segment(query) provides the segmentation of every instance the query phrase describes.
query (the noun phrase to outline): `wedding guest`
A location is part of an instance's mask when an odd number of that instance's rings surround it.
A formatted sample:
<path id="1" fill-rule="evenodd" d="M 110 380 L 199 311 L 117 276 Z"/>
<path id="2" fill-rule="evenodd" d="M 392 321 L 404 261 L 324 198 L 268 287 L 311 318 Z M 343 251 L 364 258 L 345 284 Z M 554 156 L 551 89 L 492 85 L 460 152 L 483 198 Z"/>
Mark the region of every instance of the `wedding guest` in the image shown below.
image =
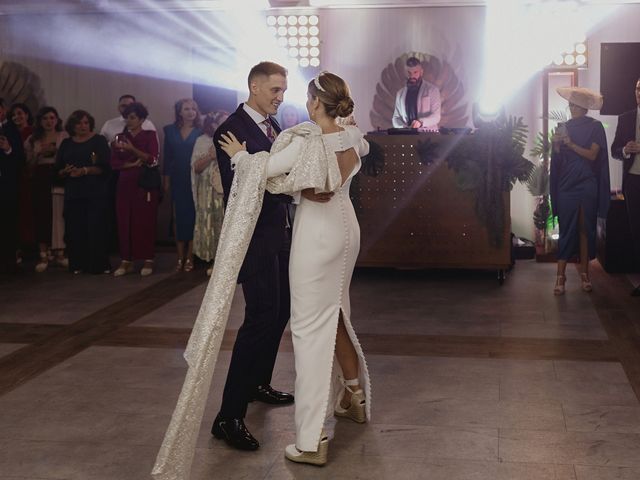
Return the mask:
<path id="1" fill-rule="evenodd" d="M 282 107 L 280 116 L 281 120 L 281 129 L 285 130 L 294 126 L 301 122 L 299 113 L 297 108 L 293 105 L 288 104 Z"/>
<path id="2" fill-rule="evenodd" d="M 555 296 L 565 294 L 566 270 L 567 262 L 578 252 L 580 260 L 580 273 L 583 291 L 592 292 L 592 286 L 588 272 L 589 260 L 595 258 L 596 250 L 596 231 L 597 217 L 606 218 L 610 196 L 609 171 L 606 135 L 603 126 L 599 121 L 587 116 L 588 110 L 599 110 L 602 106 L 602 95 L 589 89 L 578 87 L 558 87 L 557 92 L 568 101 L 572 119 L 558 128 L 553 138 L 553 148 L 550 172 L 550 190 L 553 213 L 558 216 L 560 232 L 557 257 L 557 276 L 554 292 Z"/>
<path id="3" fill-rule="evenodd" d="M 216 157 L 216 151 L 213 142 L 213 135 L 218 126 L 230 115 L 226 112 L 212 112 L 205 117 L 203 124 L 203 134 L 196 141 L 191 159 L 192 170 L 191 175 L 193 197 L 196 210 L 196 216 L 194 232 L 193 251 L 195 255 L 207 262 L 212 262 L 215 256 L 224 214 L 224 195 L 219 168 Z M 212 265 L 207 271 L 207 275 L 211 275 Z"/>
<path id="4" fill-rule="evenodd" d="M 2 234 L 0 234 L 0 273 L 12 273 L 16 271 L 16 250 L 18 239 L 18 181 L 24 157 L 22 144 L 19 133 L 13 123 L 9 123 L 6 119 L 7 110 L 4 100 L 0 97 L 0 223 L 2 227 Z"/>
<path id="5" fill-rule="evenodd" d="M 126 123 L 125 110 L 127 106 L 137 101 L 135 96 L 130 94 L 125 94 L 119 97 L 117 108 L 120 115 L 105 122 L 101 129 L 100 134 L 104 136 L 110 144 L 114 141 L 116 135 L 123 132 L 126 127 Z M 147 117 L 142 124 L 142 130 L 151 130 L 155 132 L 157 127 Z"/>
<path id="6" fill-rule="evenodd" d="M 154 252 L 159 190 L 143 188 L 140 184 L 141 175 L 146 174 L 145 169 L 157 167 L 159 147 L 155 131 L 145 130 L 141 127 L 148 116 L 148 111 L 144 105 L 136 102 L 128 105 L 123 113 L 126 119 L 126 132 L 116 136 L 111 155 L 111 168 L 120 171 L 116 194 L 116 205 L 120 254 L 122 259 L 120 266 L 115 270 L 114 276 L 121 276 L 133 272 L 133 260 L 144 260 L 144 264 L 140 272 L 143 277 L 153 273 Z"/>
<path id="7" fill-rule="evenodd" d="M 16 263 L 22 263 L 22 249 L 30 249 L 35 243 L 34 226 L 32 216 L 31 173 L 30 168 L 21 168 L 18 181 L 18 222 L 19 248 L 16 254 Z M 25 103 L 13 103 L 7 114 L 8 124 L 14 126 L 20 137 L 21 145 L 30 136 L 33 130 L 33 120 L 31 112 Z M 19 155 L 23 158 L 20 158 L 20 164 L 25 165 L 24 151 L 21 147 Z"/>
<path id="8" fill-rule="evenodd" d="M 62 128 L 62 122 L 55 108 L 46 106 L 40 109 L 36 115 L 36 120 L 33 134 L 24 143 L 28 168 L 33 172 L 31 185 L 33 210 L 32 215 L 34 225 L 35 239 L 39 247 L 39 260 L 35 268 L 36 272 L 43 272 L 47 269 L 52 252 L 57 265 L 68 267 L 68 261 L 64 254 L 64 237 L 63 198 L 64 190 L 58 177 L 54 172 L 55 157 L 60 144 L 68 135 Z"/>
<path id="9" fill-rule="evenodd" d="M 89 113 L 83 110 L 76 110 L 70 115 L 65 124 L 65 129 L 70 136 L 62 142 L 56 156 L 55 170 L 64 181 L 65 187 L 64 212 L 65 224 L 65 234 L 70 271 L 74 273 L 110 273 L 108 251 L 108 183 L 110 151 L 106 138 L 94 132 L 95 120 Z"/>
<path id="10" fill-rule="evenodd" d="M 174 106 L 175 122 L 164 127 L 164 188 L 167 193 L 170 189 L 173 203 L 174 227 L 178 258 L 176 271 L 184 270 L 188 272 L 193 270 L 193 238 L 195 222 L 195 209 L 191 185 L 191 158 L 196 140 L 202 133 L 200 115 L 197 104 L 193 99 L 185 98 L 177 101 Z"/>

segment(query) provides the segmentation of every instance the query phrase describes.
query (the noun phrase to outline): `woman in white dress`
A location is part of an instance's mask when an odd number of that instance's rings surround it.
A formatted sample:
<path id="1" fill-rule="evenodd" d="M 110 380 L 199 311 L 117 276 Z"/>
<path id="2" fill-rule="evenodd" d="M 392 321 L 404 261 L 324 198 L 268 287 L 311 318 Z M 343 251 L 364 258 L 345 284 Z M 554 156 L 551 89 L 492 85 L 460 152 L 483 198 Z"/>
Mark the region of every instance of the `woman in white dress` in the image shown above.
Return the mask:
<path id="1" fill-rule="evenodd" d="M 327 152 L 335 152 L 341 178 L 338 187 L 330 194 L 304 189 L 295 216 L 289 269 L 291 289 L 291 325 L 296 367 L 295 400 L 296 444 L 285 447 L 285 457 L 295 462 L 323 465 L 327 462 L 328 439 L 322 430 L 333 391 L 335 400 L 333 414 L 363 423 L 370 417 L 370 391 L 368 372 L 363 353 L 350 321 L 349 287 L 359 248 L 360 234 L 357 219 L 349 195 L 350 181 L 360 168 L 360 157 L 368 153 L 368 144 L 356 126 L 340 126 L 339 119 L 350 117 L 354 107 L 347 84 L 339 76 L 324 72 L 309 83 L 307 106 L 309 116 L 322 131 L 321 147 Z M 288 172 L 305 151 L 306 138 L 297 135 L 286 148 L 269 156 L 266 177 L 276 177 Z M 221 147 L 232 157 L 232 165 L 249 155 L 230 132 Z"/>

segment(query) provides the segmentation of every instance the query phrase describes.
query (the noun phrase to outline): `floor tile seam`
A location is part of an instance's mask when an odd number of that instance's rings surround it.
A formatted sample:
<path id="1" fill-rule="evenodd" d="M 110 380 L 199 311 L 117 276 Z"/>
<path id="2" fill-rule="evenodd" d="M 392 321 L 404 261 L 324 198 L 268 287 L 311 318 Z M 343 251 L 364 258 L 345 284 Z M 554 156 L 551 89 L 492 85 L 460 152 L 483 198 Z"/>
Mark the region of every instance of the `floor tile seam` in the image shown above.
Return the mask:
<path id="1" fill-rule="evenodd" d="M 64 333 L 72 334 L 73 343 L 77 343 L 78 335 L 73 332 L 81 329 L 83 336 L 90 336 L 92 330 L 95 331 L 106 326 L 109 332 L 122 328 L 124 322 L 114 322 L 109 310 L 111 306 L 107 306 L 67 326 L 62 330 L 51 335 L 37 344 L 28 345 L 0 358 L 0 372 L 3 365 L 18 360 L 19 367 L 24 368 L 24 363 L 31 365 L 40 361 L 39 357 L 43 357 L 42 361 L 51 359 L 51 352 L 45 350 L 53 350 L 70 338 L 65 338 Z M 174 288 L 173 295 L 155 296 L 157 306 L 152 311 L 183 294 L 191 290 L 206 280 L 205 278 L 191 278 L 179 277 L 186 282 L 178 284 L 179 288 Z M 61 359 L 57 358 L 57 362 L 49 362 L 45 365 L 40 365 L 39 372 L 29 377 L 32 378 L 47 370 L 87 348 L 95 342 L 96 338 L 79 341 L 80 345 L 72 346 Z M 144 296 L 147 291 L 176 285 L 170 283 L 177 274 L 176 274 L 135 292 L 117 302 L 116 305 L 128 301 L 134 309 L 139 303 L 134 302 L 136 296 Z M 9 386 L 8 390 L 0 391 L 0 396 L 21 384 L 25 383 L 25 380 L 19 380 Z M 93 317 L 94 325 L 88 329 L 83 328 Z M 134 318 L 127 318 L 128 322 L 131 323 L 143 315 L 139 315 Z M 120 313 L 125 310 L 120 309 Z M 21 357 L 25 361 L 20 361 Z"/>

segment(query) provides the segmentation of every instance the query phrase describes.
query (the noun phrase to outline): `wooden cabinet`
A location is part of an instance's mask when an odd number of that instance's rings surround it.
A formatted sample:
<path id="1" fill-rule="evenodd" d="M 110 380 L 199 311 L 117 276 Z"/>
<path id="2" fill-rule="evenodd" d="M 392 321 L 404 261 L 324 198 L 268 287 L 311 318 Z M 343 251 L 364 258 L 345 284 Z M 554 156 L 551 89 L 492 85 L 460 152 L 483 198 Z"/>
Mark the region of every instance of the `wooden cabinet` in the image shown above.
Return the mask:
<path id="1" fill-rule="evenodd" d="M 450 137 L 444 143 L 443 136 L 436 134 L 392 136 L 373 135 L 365 137 L 383 154 L 384 164 L 377 165 L 380 170 L 377 176 L 371 176 L 372 165 L 364 165 L 362 171 L 353 179 L 351 194 L 361 230 L 361 247 L 358 266 L 372 266 L 406 268 L 455 268 L 506 269 L 511 263 L 510 221 L 509 214 L 509 192 L 504 192 L 503 196 L 506 219 L 500 247 L 491 246 L 485 227 L 480 222 L 475 211 L 475 194 L 471 191 L 462 191 L 455 185 L 455 176 L 442 157 L 429 164 L 422 163 L 416 148 L 419 140 L 450 144 Z M 468 137 L 459 135 L 456 141 L 467 141 Z"/>

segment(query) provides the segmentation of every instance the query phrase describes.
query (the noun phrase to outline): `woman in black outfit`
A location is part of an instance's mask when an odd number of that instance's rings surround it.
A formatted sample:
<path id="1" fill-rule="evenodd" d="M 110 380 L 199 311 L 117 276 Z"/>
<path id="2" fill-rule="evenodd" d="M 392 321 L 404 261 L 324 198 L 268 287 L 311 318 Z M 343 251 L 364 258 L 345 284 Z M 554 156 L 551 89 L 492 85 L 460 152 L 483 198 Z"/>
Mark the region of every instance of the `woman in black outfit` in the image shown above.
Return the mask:
<path id="1" fill-rule="evenodd" d="M 108 180 L 110 169 L 110 150 L 106 139 L 101 135 L 94 133 L 95 119 L 87 112 L 80 109 L 71 114 L 64 127 L 70 136 L 62 142 L 57 153 L 55 168 L 59 176 L 65 179 L 65 202 L 64 206 L 65 236 L 70 271 L 74 273 L 110 273 L 109 254 L 109 227 Z"/>

